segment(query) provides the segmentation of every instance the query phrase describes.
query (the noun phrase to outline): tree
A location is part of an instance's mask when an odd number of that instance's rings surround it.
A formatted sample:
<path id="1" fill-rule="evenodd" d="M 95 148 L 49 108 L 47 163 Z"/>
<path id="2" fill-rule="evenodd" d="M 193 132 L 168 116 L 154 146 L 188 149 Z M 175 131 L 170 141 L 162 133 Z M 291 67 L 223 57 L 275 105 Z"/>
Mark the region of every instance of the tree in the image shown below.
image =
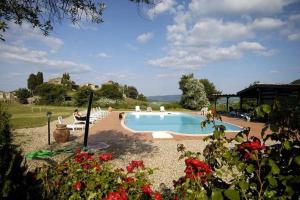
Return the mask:
<path id="1" fill-rule="evenodd" d="M 94 23 L 99 23 L 103 22 L 102 15 L 106 5 L 99 0 L 57 0 L 53 1 L 45 0 L 24 0 L 20 1 L 16 0 L 4 0 L 0 2 L 0 31 L 5 32 L 8 27 L 6 22 L 13 22 L 20 25 L 25 22 L 29 23 L 34 27 L 38 28 L 47 36 L 52 29 L 55 22 L 61 22 L 65 18 L 70 20 L 73 24 L 77 23 L 84 17 Z M 156 0 L 129 0 L 132 2 L 137 3 L 154 4 Z M 0 32 L 0 39 L 4 40 L 3 36 Z"/>
<path id="2" fill-rule="evenodd" d="M 181 104 L 184 108 L 186 108 L 194 110 L 209 106 L 209 102 L 206 96 L 205 90 L 203 85 L 199 79 L 197 79 L 193 78 L 193 74 L 188 74 L 190 75 L 183 75 L 179 83 L 180 87 L 182 91 Z"/>
<path id="3" fill-rule="evenodd" d="M 203 85 L 208 99 L 212 99 L 212 95 L 215 94 L 220 94 L 221 92 L 217 90 L 214 84 L 207 79 L 200 79 L 200 81 Z"/>
<path id="4" fill-rule="evenodd" d="M 42 72 L 38 72 L 36 76 L 36 84 L 37 86 L 43 84 L 44 80 L 43 82 L 43 73 Z"/>
<path id="5" fill-rule="evenodd" d="M 20 102 L 20 103 L 25 104 L 29 103 L 27 101 L 27 97 L 28 99 L 31 95 L 30 91 L 26 88 L 19 88 L 19 89 L 15 91 L 15 93 L 18 98 Z"/>
<path id="6" fill-rule="evenodd" d="M 102 86 L 99 92 L 99 94 L 100 96 L 105 97 L 112 99 L 122 99 L 123 97 L 123 95 L 118 86 L 118 84 L 106 84 L 102 85 Z"/>
<path id="7" fill-rule="evenodd" d="M 298 80 L 295 80 L 289 84 L 300 84 L 300 79 L 296 79 Z"/>
<path id="8" fill-rule="evenodd" d="M 138 95 L 138 92 L 136 88 L 132 86 L 128 86 L 128 88 L 127 86 L 125 90 L 124 88 L 126 96 L 130 98 L 137 99 Z"/>
<path id="9" fill-rule="evenodd" d="M 27 80 L 27 87 L 31 92 L 33 94 L 35 89 L 37 85 L 37 82 L 35 74 L 30 74 L 28 79 Z"/>
<path id="10" fill-rule="evenodd" d="M 69 90 L 71 90 L 73 85 L 73 82 L 71 81 L 69 73 L 64 73 L 62 77 L 62 84 Z"/>
<path id="11" fill-rule="evenodd" d="M 143 101 L 147 101 L 146 95 L 145 97 L 142 93 L 140 93 L 137 98 L 138 100 Z"/>
<path id="12" fill-rule="evenodd" d="M 66 89 L 62 86 L 49 83 L 44 83 L 36 87 L 36 94 L 37 94 L 41 97 L 40 102 L 46 104 L 58 104 L 62 103 L 65 99 L 66 95 Z"/>
<path id="13" fill-rule="evenodd" d="M 80 87 L 77 91 L 74 97 L 76 107 L 77 106 L 82 106 L 88 103 L 90 94 L 93 90 L 90 87 L 86 86 L 82 86 L 84 87 Z"/>

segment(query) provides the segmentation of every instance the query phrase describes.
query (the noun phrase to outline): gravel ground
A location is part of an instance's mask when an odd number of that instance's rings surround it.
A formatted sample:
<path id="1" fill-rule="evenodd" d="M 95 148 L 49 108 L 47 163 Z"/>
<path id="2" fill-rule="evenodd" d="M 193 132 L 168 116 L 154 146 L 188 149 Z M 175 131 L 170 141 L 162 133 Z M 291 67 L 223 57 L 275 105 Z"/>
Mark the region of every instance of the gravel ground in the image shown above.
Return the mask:
<path id="1" fill-rule="evenodd" d="M 195 151 L 202 151 L 205 145 L 205 143 L 201 140 L 185 140 L 181 141 L 169 140 L 158 140 L 150 142 L 144 141 L 131 141 L 129 142 L 125 139 L 118 140 L 107 142 L 110 146 L 110 147 L 104 151 L 112 152 L 115 158 L 112 162 L 117 168 L 126 167 L 131 160 L 143 160 L 146 167 L 154 168 L 158 169 L 150 177 L 154 188 L 158 188 L 160 183 L 165 183 L 166 186 L 172 188 L 173 180 L 176 180 L 184 174 L 184 160 L 178 160 L 180 153 L 177 152 L 177 144 L 184 144 L 188 150 Z M 21 129 L 14 130 L 14 142 L 20 146 L 24 154 L 34 150 L 47 149 L 51 149 L 47 144 L 47 126 L 42 127 Z M 61 149 L 68 146 L 76 147 L 83 143 L 83 131 L 77 130 L 76 132 L 71 131 L 71 141 L 62 145 L 55 144 L 53 136 L 51 135 L 51 148 L 54 150 Z M 49 159 L 27 160 L 27 164 L 30 170 L 38 166 L 42 166 L 44 164 L 50 164 L 56 162 L 60 162 L 71 155 L 70 153 L 61 153 Z M 51 122 L 51 133 L 52 133 L 55 128 L 56 121 Z M 66 123 L 72 123 L 72 117 L 64 119 Z"/>
<path id="2" fill-rule="evenodd" d="M 70 136 L 70 141 L 66 143 L 62 144 L 56 144 L 53 137 L 52 133 L 55 129 L 57 121 L 52 121 L 50 125 L 51 136 L 50 140 L 51 142 L 51 146 L 48 145 L 48 125 L 42 127 L 30 128 L 19 129 L 13 130 L 13 140 L 15 144 L 19 145 L 22 150 L 24 155 L 29 152 L 36 150 L 51 150 L 49 149 L 56 150 L 62 149 L 65 147 L 73 146 L 73 147 L 77 146 L 82 143 L 83 139 L 83 131 L 81 130 L 70 131 L 71 135 Z M 42 166 L 44 164 L 50 164 L 54 162 L 59 162 L 71 155 L 70 153 L 66 153 L 62 152 L 51 159 L 39 159 L 31 160 L 27 159 L 26 162 L 29 168 L 29 170 L 33 169 L 38 166 Z M 73 121 L 73 116 L 64 119 L 64 123 L 71 124 Z"/>
<path id="3" fill-rule="evenodd" d="M 131 160 L 143 160 L 146 167 L 154 168 L 159 169 L 154 171 L 154 174 L 150 176 L 151 181 L 154 188 L 158 190 L 160 183 L 164 183 L 167 187 L 172 188 L 173 186 L 173 180 L 177 180 L 180 177 L 184 175 L 184 171 L 185 167 L 184 160 L 178 160 L 180 155 L 177 151 L 177 144 L 183 144 L 188 150 L 198 152 L 198 151 L 202 152 L 204 148 L 206 143 L 200 140 L 185 140 L 181 141 L 167 140 L 159 140 L 161 141 L 147 142 L 152 148 L 152 152 L 138 153 L 128 153 L 117 158 L 113 160 L 113 164 L 117 167 L 126 167 Z"/>

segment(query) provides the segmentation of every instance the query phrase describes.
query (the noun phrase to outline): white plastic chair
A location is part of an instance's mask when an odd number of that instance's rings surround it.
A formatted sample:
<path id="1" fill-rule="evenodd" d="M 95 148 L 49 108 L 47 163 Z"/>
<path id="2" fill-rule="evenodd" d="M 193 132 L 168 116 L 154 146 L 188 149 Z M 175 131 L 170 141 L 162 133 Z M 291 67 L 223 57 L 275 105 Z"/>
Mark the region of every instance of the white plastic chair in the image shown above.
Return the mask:
<path id="1" fill-rule="evenodd" d="M 135 106 L 135 112 L 141 112 L 140 106 Z"/>
<path id="2" fill-rule="evenodd" d="M 165 112 L 165 110 L 164 106 L 160 106 L 160 112 Z"/>

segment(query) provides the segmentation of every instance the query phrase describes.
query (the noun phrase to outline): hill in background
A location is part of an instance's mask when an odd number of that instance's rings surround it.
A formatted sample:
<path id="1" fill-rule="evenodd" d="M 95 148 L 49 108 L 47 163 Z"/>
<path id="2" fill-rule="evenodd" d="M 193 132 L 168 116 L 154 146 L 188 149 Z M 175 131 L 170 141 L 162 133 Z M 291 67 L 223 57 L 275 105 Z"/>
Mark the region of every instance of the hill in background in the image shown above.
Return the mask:
<path id="1" fill-rule="evenodd" d="M 160 96 L 149 96 L 146 98 L 150 101 L 166 102 L 179 102 L 181 97 L 181 95 L 164 95 Z"/>

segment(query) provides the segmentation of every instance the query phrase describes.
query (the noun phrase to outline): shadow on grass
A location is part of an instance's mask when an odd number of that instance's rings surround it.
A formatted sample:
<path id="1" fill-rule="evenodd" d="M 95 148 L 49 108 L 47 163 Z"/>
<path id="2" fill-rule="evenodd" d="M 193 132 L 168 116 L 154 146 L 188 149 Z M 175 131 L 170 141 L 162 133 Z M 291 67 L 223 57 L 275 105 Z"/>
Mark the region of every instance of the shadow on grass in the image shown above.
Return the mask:
<path id="1" fill-rule="evenodd" d="M 109 148 L 103 150 L 103 151 L 112 153 L 115 159 L 116 158 L 128 154 L 138 154 L 149 153 L 153 153 L 158 149 L 154 146 L 150 144 L 152 143 L 143 139 L 138 137 L 138 135 L 131 135 L 133 136 L 124 135 L 121 131 L 115 130 L 107 130 L 105 131 L 101 131 L 96 134 L 90 135 L 88 139 L 88 147 L 91 146 L 97 146 L 97 144 L 105 143 L 111 146 L 107 147 Z"/>

